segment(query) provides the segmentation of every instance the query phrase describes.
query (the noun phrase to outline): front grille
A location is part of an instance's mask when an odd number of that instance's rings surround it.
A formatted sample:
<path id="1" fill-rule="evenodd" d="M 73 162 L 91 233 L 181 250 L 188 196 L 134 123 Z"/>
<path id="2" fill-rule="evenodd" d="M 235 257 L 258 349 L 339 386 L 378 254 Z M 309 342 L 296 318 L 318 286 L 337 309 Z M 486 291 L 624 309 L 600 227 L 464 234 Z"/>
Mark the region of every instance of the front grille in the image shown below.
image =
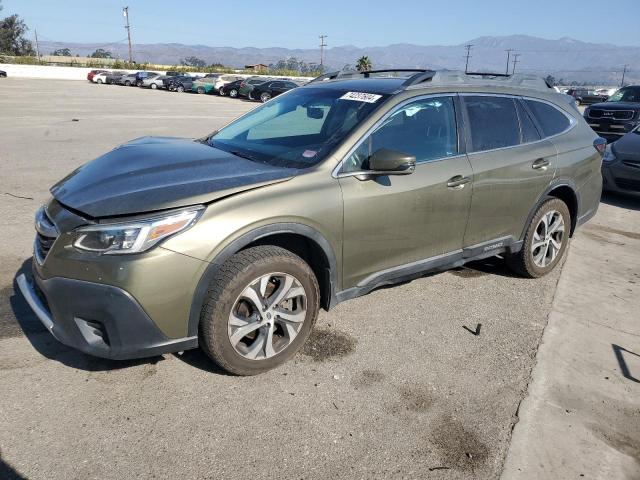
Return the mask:
<path id="1" fill-rule="evenodd" d="M 615 183 L 618 188 L 630 191 L 636 192 L 640 192 L 640 180 L 627 179 L 619 178 L 615 178 Z"/>
<path id="2" fill-rule="evenodd" d="M 57 229 L 53 222 L 48 215 L 45 207 L 41 207 L 37 212 L 35 220 L 36 236 L 34 249 L 35 257 L 39 264 L 43 263 L 59 234 Z"/>
<path id="3" fill-rule="evenodd" d="M 635 111 L 631 110 L 616 110 L 594 109 L 590 109 L 589 112 L 589 117 L 594 119 L 607 118 L 615 120 L 621 120 L 621 121 L 633 119 Z"/>

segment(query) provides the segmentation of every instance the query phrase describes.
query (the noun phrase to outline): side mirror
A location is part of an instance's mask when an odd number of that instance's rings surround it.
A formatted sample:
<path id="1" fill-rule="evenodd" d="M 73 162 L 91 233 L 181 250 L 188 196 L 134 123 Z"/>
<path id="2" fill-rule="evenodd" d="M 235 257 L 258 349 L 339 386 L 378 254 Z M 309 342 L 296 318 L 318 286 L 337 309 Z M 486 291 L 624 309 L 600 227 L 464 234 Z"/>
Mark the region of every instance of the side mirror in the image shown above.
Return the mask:
<path id="1" fill-rule="evenodd" d="M 393 150 L 382 148 L 373 153 L 369 159 L 369 169 L 373 175 L 404 175 L 413 173 L 415 169 L 416 160 L 415 156 Z"/>
<path id="2" fill-rule="evenodd" d="M 322 119 L 324 115 L 324 111 L 322 108 L 314 107 L 307 107 L 306 111 L 307 115 L 308 118 L 317 119 Z"/>

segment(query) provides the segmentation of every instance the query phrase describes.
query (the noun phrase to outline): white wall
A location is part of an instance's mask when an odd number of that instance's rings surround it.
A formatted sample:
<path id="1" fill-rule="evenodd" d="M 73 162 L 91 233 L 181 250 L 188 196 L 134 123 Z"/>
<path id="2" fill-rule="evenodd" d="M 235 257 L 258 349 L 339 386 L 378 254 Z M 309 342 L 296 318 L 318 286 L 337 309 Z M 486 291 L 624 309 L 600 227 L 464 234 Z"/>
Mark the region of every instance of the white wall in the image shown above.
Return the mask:
<path id="1" fill-rule="evenodd" d="M 5 70 L 10 77 L 36 78 L 74 80 L 86 80 L 88 72 L 94 68 L 76 67 L 52 66 L 26 65 L 9 64 L 0 64 L 0 70 Z M 296 80 L 309 80 L 313 77 L 296 77 Z M 191 73 L 191 75 L 199 75 L 204 76 L 206 73 Z"/>

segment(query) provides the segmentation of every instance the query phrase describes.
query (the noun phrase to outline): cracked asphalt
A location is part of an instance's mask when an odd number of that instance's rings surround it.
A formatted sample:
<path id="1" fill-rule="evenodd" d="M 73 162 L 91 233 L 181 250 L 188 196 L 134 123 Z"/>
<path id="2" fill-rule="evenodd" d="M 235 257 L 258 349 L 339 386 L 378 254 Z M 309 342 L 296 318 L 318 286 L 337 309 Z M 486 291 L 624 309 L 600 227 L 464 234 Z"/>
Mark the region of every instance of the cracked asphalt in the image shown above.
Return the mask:
<path id="1" fill-rule="evenodd" d="M 90 84 L 86 82 L 7 78 L 0 82 L 0 354 L 0 478 L 56 479 L 203 478 L 396 478 L 491 479 L 500 475 L 518 408 L 527 388 L 539 341 L 550 310 L 560 271 L 537 281 L 512 277 L 499 260 L 491 259 L 457 270 L 428 276 L 393 288 L 383 288 L 322 313 L 312 338 L 295 360 L 260 377 L 240 378 L 220 374 L 199 351 L 132 362 L 113 362 L 90 357 L 59 344 L 41 326 L 15 288 L 16 272 L 28 266 L 33 237 L 32 214 L 48 197 L 48 187 L 76 167 L 127 140 L 145 135 L 202 136 L 256 105 L 227 98 Z"/>

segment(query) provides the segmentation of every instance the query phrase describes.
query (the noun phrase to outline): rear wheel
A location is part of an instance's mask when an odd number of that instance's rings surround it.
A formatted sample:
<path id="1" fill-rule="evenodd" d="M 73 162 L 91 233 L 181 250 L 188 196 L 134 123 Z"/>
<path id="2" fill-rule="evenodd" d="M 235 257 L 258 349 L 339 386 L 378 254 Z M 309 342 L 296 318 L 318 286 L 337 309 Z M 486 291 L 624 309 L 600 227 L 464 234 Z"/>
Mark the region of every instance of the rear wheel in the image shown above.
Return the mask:
<path id="1" fill-rule="evenodd" d="M 220 96 L 225 96 L 225 93 L 223 87 L 220 87 L 217 92 Z"/>
<path id="2" fill-rule="evenodd" d="M 128 80 L 126 81 L 125 82 L 125 86 L 131 86 L 131 82 Z"/>
<path id="3" fill-rule="evenodd" d="M 198 87 L 197 88 L 197 93 L 200 94 L 204 94 L 205 92 L 205 91 L 204 87 L 200 86 Z"/>
<path id="4" fill-rule="evenodd" d="M 102 79 L 97 79 L 96 83 L 101 84 L 103 83 Z"/>
<path id="5" fill-rule="evenodd" d="M 539 208 L 535 214 L 527 230 L 521 251 L 517 254 L 506 258 L 507 265 L 515 272 L 525 277 L 536 278 L 543 276 L 553 270 L 560 261 L 567 248 L 571 226 L 571 217 L 568 207 L 562 200 L 555 198 L 548 198 Z"/>
<path id="6" fill-rule="evenodd" d="M 182 93 L 186 90 L 185 89 L 183 85 L 178 85 L 176 89 L 177 92 Z"/>
<path id="7" fill-rule="evenodd" d="M 229 96 L 233 98 L 236 98 L 238 95 L 238 91 L 235 89 L 233 89 L 229 91 Z"/>
<path id="8" fill-rule="evenodd" d="M 156 84 L 154 83 L 153 82 L 150 86 L 151 89 L 156 89 L 158 88 Z"/>
<path id="9" fill-rule="evenodd" d="M 141 82 L 140 80 L 136 82 L 136 86 L 139 87 L 141 87 L 143 83 L 142 84 L 142 80 Z"/>
<path id="10" fill-rule="evenodd" d="M 226 371 L 238 375 L 252 375 L 261 373 L 279 366 L 295 354 L 308 338 L 317 317 L 319 306 L 319 288 L 315 277 L 309 266 L 298 256 L 282 248 L 273 246 L 258 246 L 237 253 L 222 266 L 210 285 L 200 318 L 200 344 L 205 353 Z"/>
<path id="11" fill-rule="evenodd" d="M 261 94 L 260 97 L 261 102 L 264 103 L 271 99 L 271 95 L 269 93 L 265 92 Z"/>

